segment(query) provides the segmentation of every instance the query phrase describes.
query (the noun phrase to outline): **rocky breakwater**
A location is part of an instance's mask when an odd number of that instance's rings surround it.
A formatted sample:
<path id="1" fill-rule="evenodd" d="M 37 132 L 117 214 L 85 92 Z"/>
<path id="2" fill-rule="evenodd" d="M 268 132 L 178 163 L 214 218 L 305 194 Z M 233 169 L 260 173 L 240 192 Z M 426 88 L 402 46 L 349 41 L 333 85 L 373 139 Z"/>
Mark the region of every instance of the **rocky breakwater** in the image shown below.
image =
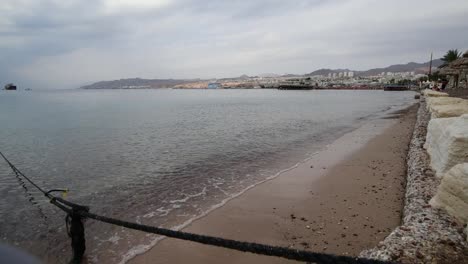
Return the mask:
<path id="1" fill-rule="evenodd" d="M 431 91 L 424 91 L 407 159 L 407 182 L 402 225 L 397 228 L 374 248 L 361 252 L 360 256 L 364 257 L 403 263 L 467 263 L 468 257 L 467 225 L 468 215 L 468 107 L 466 112 L 457 105 L 468 103 L 468 101 L 457 98 L 449 98 L 447 94 Z"/>

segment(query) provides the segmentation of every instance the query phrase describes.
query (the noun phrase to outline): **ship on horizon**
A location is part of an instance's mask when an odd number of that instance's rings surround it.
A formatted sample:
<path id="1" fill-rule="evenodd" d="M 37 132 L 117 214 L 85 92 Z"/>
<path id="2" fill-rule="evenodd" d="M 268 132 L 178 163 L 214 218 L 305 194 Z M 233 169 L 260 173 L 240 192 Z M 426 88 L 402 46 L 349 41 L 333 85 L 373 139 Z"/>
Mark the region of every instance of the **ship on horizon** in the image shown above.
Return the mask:
<path id="1" fill-rule="evenodd" d="M 12 83 L 10 83 L 4 86 L 4 90 L 17 90 L 17 86 Z"/>

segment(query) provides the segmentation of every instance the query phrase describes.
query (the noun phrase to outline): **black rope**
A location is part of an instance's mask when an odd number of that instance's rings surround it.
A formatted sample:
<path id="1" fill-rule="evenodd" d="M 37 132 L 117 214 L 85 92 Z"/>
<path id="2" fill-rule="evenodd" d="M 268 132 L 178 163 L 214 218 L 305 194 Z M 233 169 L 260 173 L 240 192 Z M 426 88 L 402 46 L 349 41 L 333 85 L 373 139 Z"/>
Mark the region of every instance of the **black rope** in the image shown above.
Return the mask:
<path id="1" fill-rule="evenodd" d="M 44 191 L 16 169 L 16 167 L 7 160 L 4 155 L 0 153 L 14 171 L 17 171 L 46 196 L 50 198 L 50 202 L 62 210 L 67 213 L 67 233 L 72 237 L 72 247 L 74 251 L 74 260 L 77 255 L 81 261 L 84 251 L 84 228 L 81 221 L 84 218 L 90 218 L 98 221 L 132 229 L 164 236 L 209 245 L 226 248 L 263 255 L 280 257 L 293 260 L 318 263 L 327 263 L 347 264 L 351 263 L 374 264 L 387 264 L 392 262 L 330 254 L 313 252 L 288 248 L 234 240 L 185 232 L 145 225 L 135 223 L 107 217 L 88 212 L 90 208 L 51 195 Z M 73 234 L 75 228 L 76 236 L 79 241 L 73 240 L 74 234 Z M 71 228 L 68 229 L 69 223 Z M 75 227 L 72 226 L 75 222 Z"/>
<path id="2" fill-rule="evenodd" d="M 46 214 L 44 212 L 40 205 L 36 200 L 32 193 L 29 190 L 26 184 L 22 178 L 20 177 L 24 177 L 30 183 L 40 191 L 43 193 L 45 192 L 37 185 L 20 171 L 0 152 L 0 154 L 4 159 L 10 167 L 14 173 L 20 186 L 22 187 L 27 197 L 28 201 L 38 209 L 38 212 L 41 217 L 45 220 L 45 224 L 48 228 L 48 224 L 47 222 L 48 218 Z"/>
<path id="3" fill-rule="evenodd" d="M 280 257 L 293 260 L 320 263 L 373 263 L 389 263 L 380 261 L 368 259 L 350 257 L 346 256 L 339 256 L 331 254 L 319 253 L 282 247 L 266 245 L 257 243 L 246 242 L 210 236 L 196 234 L 149 226 L 120 220 L 106 217 L 87 212 L 80 212 L 80 215 L 103 222 L 119 226 L 174 238 L 196 242 L 203 244 L 232 249 L 244 252 L 248 252 L 263 255 Z"/>
<path id="4" fill-rule="evenodd" d="M 50 198 L 49 194 L 46 192 L 40 187 L 31 180 L 18 169 L 4 156 L 2 152 L 0 152 L 0 154 L 3 158 L 8 164 L 13 171 L 18 175 L 18 174 L 25 178 L 26 180 L 41 192 L 46 196 Z"/>
<path id="5" fill-rule="evenodd" d="M 145 225 L 135 223 L 107 217 L 99 215 L 83 210 L 79 210 L 75 213 L 85 218 L 90 218 L 99 221 L 127 228 L 155 234 L 173 238 L 195 242 L 203 244 L 227 248 L 244 252 L 248 252 L 263 255 L 280 257 L 294 260 L 319 263 L 336 263 L 340 264 L 351 263 L 361 263 L 365 264 L 370 263 L 378 264 L 389 263 L 384 261 L 346 256 L 340 256 L 332 254 L 318 253 L 307 251 L 267 245 L 256 243 L 246 242 L 210 236 L 196 234 Z M 72 207 L 76 205 L 78 205 L 57 197 L 50 201 L 68 214 L 72 213 L 73 209 L 68 208 L 64 204 Z M 78 204 L 81 209 L 84 207 Z"/>

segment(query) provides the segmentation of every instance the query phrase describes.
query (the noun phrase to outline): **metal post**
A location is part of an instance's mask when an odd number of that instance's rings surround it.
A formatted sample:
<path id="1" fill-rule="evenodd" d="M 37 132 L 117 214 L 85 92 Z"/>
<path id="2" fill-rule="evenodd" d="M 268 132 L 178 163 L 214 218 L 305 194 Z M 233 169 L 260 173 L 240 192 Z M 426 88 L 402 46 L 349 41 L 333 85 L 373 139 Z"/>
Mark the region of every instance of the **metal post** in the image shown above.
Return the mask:
<path id="1" fill-rule="evenodd" d="M 74 263 L 78 264 L 82 262 L 84 254 L 86 249 L 84 228 L 83 221 L 82 217 L 77 213 L 79 209 L 73 208 L 71 213 L 67 216 L 67 224 L 69 224 L 69 230 L 68 234 L 71 239 L 71 244 L 73 253 L 73 257 L 70 263 Z"/>
<path id="2" fill-rule="evenodd" d="M 430 60 L 429 71 L 429 75 L 428 73 L 429 79 L 430 79 L 432 71 L 432 63 L 433 53 L 431 52 Z"/>

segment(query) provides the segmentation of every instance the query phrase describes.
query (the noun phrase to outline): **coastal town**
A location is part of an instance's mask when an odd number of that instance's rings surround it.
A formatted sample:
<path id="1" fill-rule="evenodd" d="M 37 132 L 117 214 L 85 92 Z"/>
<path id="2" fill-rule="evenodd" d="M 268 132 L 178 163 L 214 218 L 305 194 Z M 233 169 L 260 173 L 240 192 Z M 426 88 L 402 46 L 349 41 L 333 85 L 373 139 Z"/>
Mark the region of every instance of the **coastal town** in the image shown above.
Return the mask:
<path id="1" fill-rule="evenodd" d="M 338 72 L 331 72 L 325 75 L 320 74 L 306 75 L 277 75 L 249 76 L 245 75 L 235 78 L 227 78 L 208 80 L 203 80 L 177 85 L 173 88 L 186 89 L 241 89 L 262 88 L 279 89 L 286 88 L 320 89 L 382 89 L 384 85 L 391 83 L 398 84 L 417 84 L 421 78 L 427 77 L 427 74 L 413 72 L 382 72 L 376 75 L 366 76 L 357 75 L 352 71 L 342 71 Z"/>
<path id="2" fill-rule="evenodd" d="M 385 86 L 390 85 L 401 86 L 415 89 L 429 87 L 432 80 L 428 77 L 431 72 L 436 72 L 443 63 L 441 59 L 437 59 L 432 62 L 420 63 L 411 62 L 406 64 L 391 65 L 387 67 L 370 69 L 365 71 L 357 71 L 346 69 L 321 69 L 305 74 L 277 74 L 269 73 L 254 75 L 248 75 L 244 74 L 238 77 L 202 79 L 201 78 L 191 79 L 153 79 L 131 78 L 107 81 L 102 81 L 80 87 L 83 89 L 154 89 L 163 88 L 186 89 L 288 89 L 298 90 L 329 89 L 374 90 L 383 89 Z"/>

